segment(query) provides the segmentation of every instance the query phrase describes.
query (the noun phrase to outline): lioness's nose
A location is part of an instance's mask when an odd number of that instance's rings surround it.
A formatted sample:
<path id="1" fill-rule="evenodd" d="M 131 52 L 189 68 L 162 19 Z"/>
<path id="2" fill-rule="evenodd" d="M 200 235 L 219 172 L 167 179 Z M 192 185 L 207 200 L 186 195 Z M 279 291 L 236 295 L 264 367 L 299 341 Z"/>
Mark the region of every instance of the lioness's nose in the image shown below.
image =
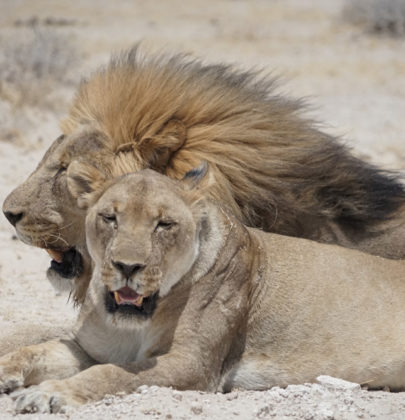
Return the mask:
<path id="1" fill-rule="evenodd" d="M 15 227 L 18 221 L 20 221 L 24 215 L 23 212 L 17 213 L 16 213 L 9 211 L 4 211 L 4 214 L 5 216 L 11 224 Z"/>
<path id="2" fill-rule="evenodd" d="M 128 279 L 132 276 L 141 271 L 145 266 L 141 264 L 133 264 L 131 265 L 123 263 L 119 261 L 112 261 L 113 266 L 118 270 Z"/>

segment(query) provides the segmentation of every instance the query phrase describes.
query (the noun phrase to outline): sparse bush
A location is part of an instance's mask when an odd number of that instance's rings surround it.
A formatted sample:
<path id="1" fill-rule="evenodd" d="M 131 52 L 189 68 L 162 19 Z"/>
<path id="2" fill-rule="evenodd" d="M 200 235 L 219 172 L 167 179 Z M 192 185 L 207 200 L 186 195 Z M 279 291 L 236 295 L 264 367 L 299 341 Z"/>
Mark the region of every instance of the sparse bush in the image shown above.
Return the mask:
<path id="1" fill-rule="evenodd" d="M 405 0 L 346 0 L 346 1 L 343 11 L 344 18 L 352 23 L 364 26 L 366 30 L 376 33 L 382 33 L 397 36 L 405 36 Z"/>
<path id="2" fill-rule="evenodd" d="M 77 62 L 77 56 L 76 51 L 69 37 L 58 33 L 54 30 L 44 29 L 35 26 L 26 32 L 23 28 L 20 35 L 27 35 L 24 37 L 15 38 L 3 44 L 0 54 L 0 97 L 6 100 L 15 106 L 31 105 L 46 107 L 50 105 L 50 96 L 59 87 L 64 87 L 73 83 L 72 70 Z"/>

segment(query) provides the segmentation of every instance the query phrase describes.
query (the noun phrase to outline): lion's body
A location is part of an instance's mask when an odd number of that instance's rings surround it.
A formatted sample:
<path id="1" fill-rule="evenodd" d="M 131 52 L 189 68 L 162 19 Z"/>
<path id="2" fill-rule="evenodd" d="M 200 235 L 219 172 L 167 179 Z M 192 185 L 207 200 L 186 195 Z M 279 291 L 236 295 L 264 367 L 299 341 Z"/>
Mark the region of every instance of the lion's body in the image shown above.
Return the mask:
<path id="1" fill-rule="evenodd" d="M 73 341 L 52 342 L 26 348 L 0 359 L 0 389 L 10 389 L 13 385 L 40 383 L 38 387 L 20 391 L 17 402 L 17 409 L 58 410 L 65 404 L 77 404 L 102 398 L 107 394 L 133 391 L 142 384 L 209 391 L 227 391 L 233 388 L 261 389 L 313 381 L 321 374 L 336 376 L 376 388 L 387 386 L 395 390 L 405 390 L 405 262 L 385 259 L 345 248 L 269 233 L 245 227 L 231 214 L 204 197 L 209 186 L 196 189 L 193 176 L 178 183 L 147 169 L 139 174 L 128 175 L 112 183 L 106 190 L 90 191 L 84 179 L 75 179 L 76 192 L 90 207 L 86 221 L 88 247 L 95 265 L 91 282 L 75 329 Z"/>
<path id="2" fill-rule="evenodd" d="M 84 238 L 84 213 L 75 205 L 66 182 L 64 168 L 74 176 L 71 163 L 77 160 L 95 166 L 104 173 L 104 180 L 148 167 L 178 179 L 202 161 L 208 161 L 216 182 L 211 188 L 211 197 L 218 200 L 247 225 L 278 233 L 334 243 L 390 258 L 405 258 L 405 191 L 396 178 L 356 158 L 336 139 L 318 130 L 315 124 L 301 115 L 302 102 L 279 97 L 274 90 L 274 83 L 253 72 L 241 72 L 224 65 L 207 65 L 183 56 L 169 56 L 143 57 L 134 49 L 116 59 L 80 86 L 69 115 L 62 125 L 64 136 L 55 143 L 32 176 L 8 197 L 3 208 L 10 221 L 14 224 L 21 239 L 32 245 L 50 249 L 63 263 L 48 270 L 49 278 L 58 284 L 66 283 L 65 278 L 72 277 L 75 299 L 82 303 L 91 274 L 91 265 Z"/>

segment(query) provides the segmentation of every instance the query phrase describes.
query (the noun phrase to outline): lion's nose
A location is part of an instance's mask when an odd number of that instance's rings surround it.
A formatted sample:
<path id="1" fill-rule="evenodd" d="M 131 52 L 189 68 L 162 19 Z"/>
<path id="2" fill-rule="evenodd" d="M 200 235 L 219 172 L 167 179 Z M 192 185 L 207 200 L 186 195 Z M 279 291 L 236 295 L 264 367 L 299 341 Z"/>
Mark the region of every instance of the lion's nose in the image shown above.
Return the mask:
<path id="1" fill-rule="evenodd" d="M 128 279 L 137 273 L 141 271 L 145 266 L 141 264 L 126 264 L 119 261 L 112 261 L 112 265 L 118 270 Z"/>
<path id="2" fill-rule="evenodd" d="M 4 211 L 4 214 L 5 216 L 11 224 L 15 227 L 17 223 L 17 222 L 21 220 L 24 214 L 23 212 L 18 213 L 14 213 L 10 211 Z"/>

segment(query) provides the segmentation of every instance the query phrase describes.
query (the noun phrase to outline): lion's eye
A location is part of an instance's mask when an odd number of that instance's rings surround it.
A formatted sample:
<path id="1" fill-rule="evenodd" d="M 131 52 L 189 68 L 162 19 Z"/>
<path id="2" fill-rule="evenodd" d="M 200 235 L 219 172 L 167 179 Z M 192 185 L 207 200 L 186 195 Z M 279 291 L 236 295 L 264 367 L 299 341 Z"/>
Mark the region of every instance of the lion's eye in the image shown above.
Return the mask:
<path id="1" fill-rule="evenodd" d="M 111 224 L 115 224 L 114 225 L 115 228 L 117 224 L 117 221 L 116 216 L 112 214 L 108 214 L 100 213 L 99 215 L 105 223 Z"/>
<path id="2" fill-rule="evenodd" d="M 56 172 L 52 179 L 52 184 L 53 182 L 52 188 L 60 188 L 60 186 L 65 180 L 64 174 L 65 176 L 66 174 L 66 168 L 64 167 L 58 167 L 57 169 L 56 167 Z"/>
<path id="3" fill-rule="evenodd" d="M 62 166 L 63 167 L 59 167 L 56 173 L 56 177 L 57 177 L 61 175 L 66 172 L 67 168 Z"/>
<path id="4" fill-rule="evenodd" d="M 155 231 L 164 230 L 170 230 L 176 223 L 172 221 L 163 221 L 163 220 L 158 222 L 155 228 Z"/>

